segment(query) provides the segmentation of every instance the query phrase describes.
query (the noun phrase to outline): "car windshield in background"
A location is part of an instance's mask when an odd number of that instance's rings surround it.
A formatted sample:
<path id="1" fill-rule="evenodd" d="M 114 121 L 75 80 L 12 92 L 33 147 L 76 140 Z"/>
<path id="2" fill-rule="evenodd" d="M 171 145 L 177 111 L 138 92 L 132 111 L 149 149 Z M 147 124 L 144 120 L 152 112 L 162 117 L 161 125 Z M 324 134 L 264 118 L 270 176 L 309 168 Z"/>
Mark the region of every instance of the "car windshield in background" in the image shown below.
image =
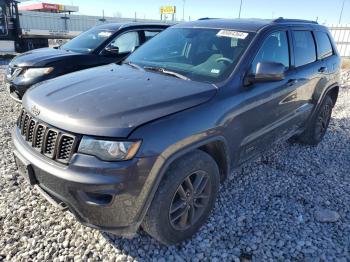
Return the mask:
<path id="1" fill-rule="evenodd" d="M 61 45 L 61 49 L 77 52 L 82 53 L 89 53 L 93 51 L 109 38 L 111 37 L 114 32 L 109 30 L 97 29 L 96 28 L 87 31 L 81 34 L 73 39 L 62 46 Z"/>
<path id="2" fill-rule="evenodd" d="M 241 32 L 233 30 L 210 29 L 196 28 L 171 28 L 156 36 L 138 49 L 128 58 L 126 62 L 136 64 L 148 70 L 149 68 L 160 73 L 165 72 L 173 72 L 192 80 L 213 83 L 221 81 L 228 77 L 238 62 L 241 56 L 253 38 L 253 33 Z"/>

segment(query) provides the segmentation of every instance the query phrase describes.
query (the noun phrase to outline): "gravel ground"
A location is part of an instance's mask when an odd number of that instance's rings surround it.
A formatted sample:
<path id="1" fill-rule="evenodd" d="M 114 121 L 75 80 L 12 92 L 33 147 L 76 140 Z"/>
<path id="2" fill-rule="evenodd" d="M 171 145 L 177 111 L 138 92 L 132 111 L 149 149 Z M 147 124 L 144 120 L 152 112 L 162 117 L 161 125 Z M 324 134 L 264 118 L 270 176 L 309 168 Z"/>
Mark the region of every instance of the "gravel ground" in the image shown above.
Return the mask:
<path id="1" fill-rule="evenodd" d="M 142 232 L 131 240 L 116 237 L 82 226 L 68 213 L 63 213 L 53 207 L 34 190 L 29 187 L 17 173 L 12 158 L 12 147 L 10 134 L 20 108 L 9 99 L 2 87 L 0 87 L 0 235 L 0 260 L 10 261 L 41 261 L 45 260 L 62 261 L 96 261 L 100 260 L 117 261 L 259 261 L 350 261 L 350 178 L 348 173 L 350 165 L 350 88 L 342 88 L 327 135 L 319 146 L 313 147 L 285 143 L 268 155 L 232 174 L 222 187 L 215 209 L 208 222 L 192 240 L 169 248 L 162 246 Z M 349 78 L 349 72 L 343 78 Z"/>

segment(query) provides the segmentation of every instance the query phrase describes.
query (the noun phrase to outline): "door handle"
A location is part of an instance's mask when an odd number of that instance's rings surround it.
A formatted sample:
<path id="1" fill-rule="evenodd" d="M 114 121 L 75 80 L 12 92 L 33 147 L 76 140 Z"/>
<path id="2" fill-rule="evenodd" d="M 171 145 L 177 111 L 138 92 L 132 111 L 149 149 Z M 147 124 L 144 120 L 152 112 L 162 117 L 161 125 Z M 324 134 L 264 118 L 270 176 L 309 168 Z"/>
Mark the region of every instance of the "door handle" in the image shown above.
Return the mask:
<path id="1" fill-rule="evenodd" d="M 323 67 L 319 68 L 318 72 L 323 73 L 327 71 L 327 67 Z"/>
<path id="2" fill-rule="evenodd" d="M 292 79 L 287 82 L 287 86 L 290 87 L 294 85 L 299 81 L 295 79 Z"/>

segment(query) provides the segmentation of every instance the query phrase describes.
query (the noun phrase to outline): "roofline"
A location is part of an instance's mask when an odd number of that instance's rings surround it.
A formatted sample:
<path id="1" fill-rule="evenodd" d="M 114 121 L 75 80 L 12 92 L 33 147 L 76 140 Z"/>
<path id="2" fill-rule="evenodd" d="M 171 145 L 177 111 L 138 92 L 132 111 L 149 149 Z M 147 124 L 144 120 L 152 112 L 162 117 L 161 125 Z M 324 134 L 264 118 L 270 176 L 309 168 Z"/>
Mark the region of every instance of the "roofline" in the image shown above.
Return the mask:
<path id="1" fill-rule="evenodd" d="M 316 21 L 311 20 L 295 19 L 286 19 L 282 17 L 280 17 L 274 20 L 272 20 L 272 22 L 277 23 L 299 23 L 316 24 L 320 24 Z"/>
<path id="2" fill-rule="evenodd" d="M 318 22 L 309 20 L 295 19 L 286 19 L 282 17 L 273 20 L 271 19 L 265 19 L 247 18 L 237 19 L 217 18 L 205 17 L 197 20 L 185 23 L 175 24 L 174 27 L 185 28 L 205 28 L 218 29 L 227 28 L 241 30 L 248 32 L 258 33 L 266 29 L 271 27 L 286 26 L 298 26 L 319 27 L 323 27 Z M 232 21 L 232 23 L 229 22 Z M 247 22 L 247 24 L 244 23 Z"/>
<path id="3" fill-rule="evenodd" d="M 136 25 L 135 26 L 139 25 L 140 26 L 171 26 L 175 24 L 176 23 L 169 23 L 153 22 L 139 22 L 135 21 L 137 22 L 130 22 L 120 23 L 122 24 L 120 28 L 124 28 L 128 26 L 132 26 Z M 114 23 L 110 23 L 108 24 L 112 24 Z"/>
<path id="4" fill-rule="evenodd" d="M 270 21 L 272 22 L 270 23 L 303 23 L 320 24 L 316 21 L 311 20 L 297 19 L 288 19 L 281 17 L 278 18 Z M 209 20 L 222 19 L 224 18 L 218 18 L 206 17 L 202 17 L 204 18 L 199 18 L 198 21 L 205 20 Z"/>
<path id="5" fill-rule="evenodd" d="M 104 28 L 114 30 L 119 30 L 124 29 L 128 27 L 137 26 L 141 26 L 145 27 L 150 26 L 150 27 L 154 26 L 165 27 L 169 27 L 175 24 L 166 23 L 152 22 L 108 22 L 106 23 L 100 24 L 93 27 L 93 28 L 97 27 L 98 28 Z"/>

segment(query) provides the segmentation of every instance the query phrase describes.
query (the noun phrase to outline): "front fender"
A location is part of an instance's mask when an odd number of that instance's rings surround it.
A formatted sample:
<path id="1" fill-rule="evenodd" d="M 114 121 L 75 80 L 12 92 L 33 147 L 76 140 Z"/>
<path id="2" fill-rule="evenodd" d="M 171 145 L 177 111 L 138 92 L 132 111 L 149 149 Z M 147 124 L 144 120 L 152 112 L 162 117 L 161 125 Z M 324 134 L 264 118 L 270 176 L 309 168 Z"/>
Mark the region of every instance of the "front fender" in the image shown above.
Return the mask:
<path id="1" fill-rule="evenodd" d="M 229 151 L 226 139 L 222 136 L 207 136 L 207 134 L 198 134 L 180 141 L 170 146 L 163 152 L 159 155 L 154 164 L 148 176 L 144 186 L 139 196 L 139 199 L 144 199 L 145 201 L 141 209 L 137 220 L 139 225 L 142 223 L 143 219 L 147 212 L 152 202 L 162 180 L 168 168 L 173 162 L 186 154 L 207 144 L 214 142 L 222 142 L 225 148 L 225 152 L 228 154 Z M 229 158 L 227 158 L 228 161 L 227 170 L 230 170 L 230 165 Z"/>
<path id="2" fill-rule="evenodd" d="M 152 201 L 162 179 L 168 168 L 175 160 L 193 150 L 213 142 L 219 142 L 224 145 L 224 149 L 227 157 L 227 170 L 230 170 L 230 154 L 229 143 L 222 132 L 223 128 L 217 124 L 217 112 L 211 108 L 206 104 L 190 109 L 165 117 L 140 127 L 132 133 L 129 138 L 134 139 L 143 139 L 142 145 L 136 157 L 148 157 L 157 156 L 156 160 L 148 175 L 144 185 L 139 196 L 140 201 L 144 201 L 140 210 L 137 221 L 141 223 Z"/>

